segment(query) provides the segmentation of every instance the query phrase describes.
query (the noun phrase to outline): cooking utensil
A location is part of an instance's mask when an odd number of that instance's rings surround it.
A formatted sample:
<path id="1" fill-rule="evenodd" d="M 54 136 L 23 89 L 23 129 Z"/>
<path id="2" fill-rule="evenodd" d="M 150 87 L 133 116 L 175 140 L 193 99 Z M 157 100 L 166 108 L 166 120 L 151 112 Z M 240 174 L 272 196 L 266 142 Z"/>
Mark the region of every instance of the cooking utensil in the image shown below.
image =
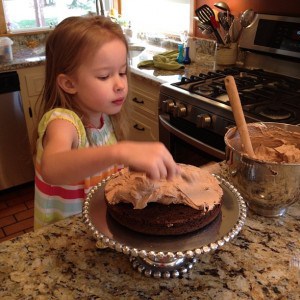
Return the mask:
<path id="1" fill-rule="evenodd" d="M 213 34 L 213 30 L 211 26 L 209 25 L 203 24 L 199 22 L 198 27 L 201 30 L 202 34 L 206 35 L 210 35 Z"/>
<path id="2" fill-rule="evenodd" d="M 243 29 L 249 26 L 253 21 L 255 16 L 255 11 L 254 13 L 253 9 L 248 9 L 244 11 L 241 16 L 240 21 L 242 27 L 238 35 L 237 40 L 239 39 L 242 33 Z"/>
<path id="3" fill-rule="evenodd" d="M 215 17 L 214 11 L 207 5 L 205 4 L 195 10 L 195 12 L 200 22 L 206 25 L 210 25 L 218 42 L 219 43 L 224 44 L 224 42 L 217 29 L 217 24 L 212 22 L 216 22 Z M 213 17 L 212 19 L 210 18 Z"/>
<path id="4" fill-rule="evenodd" d="M 214 4 L 215 7 L 224 11 L 229 11 L 230 13 L 230 9 L 228 5 L 227 4 L 227 3 L 220 1 L 222 2 L 218 2 Z"/>
<path id="5" fill-rule="evenodd" d="M 255 158 L 255 156 L 251 142 L 247 126 L 242 108 L 240 99 L 236 85 L 235 80 L 233 76 L 226 76 L 224 82 L 225 80 L 225 85 L 229 98 L 234 117 L 238 130 L 240 134 L 242 144 L 247 155 L 251 158 Z"/>
<path id="6" fill-rule="evenodd" d="M 221 26 L 225 32 L 225 36 L 224 38 L 225 44 L 230 44 L 232 41 L 233 43 L 232 36 L 229 31 L 230 31 L 230 28 L 234 20 L 234 16 L 232 15 L 227 11 L 228 12 L 219 12 L 218 15 L 218 19 Z"/>
<path id="7" fill-rule="evenodd" d="M 198 17 L 194 17 L 194 18 L 197 22 L 197 25 L 200 30 L 202 34 L 207 35 L 211 35 L 213 32 L 213 30 L 211 26 L 203 23 L 199 21 L 201 20 L 198 19 Z"/>
<path id="8" fill-rule="evenodd" d="M 255 14 L 256 13 L 252 10 L 254 9 L 248 9 L 242 13 L 240 21 L 242 26 L 242 27 L 246 28 L 245 27 L 249 26 L 252 22 L 254 18 Z"/>
<path id="9" fill-rule="evenodd" d="M 238 19 L 234 19 L 232 22 L 232 23 L 229 29 L 229 34 L 231 42 L 237 42 L 239 37 L 240 31 L 242 27 L 241 26 L 240 20 Z"/>
<path id="10" fill-rule="evenodd" d="M 209 6 L 205 4 L 195 10 L 195 12 L 200 21 L 200 22 L 204 23 L 208 23 L 210 22 L 210 18 L 211 16 L 215 16 L 214 12 Z"/>
<path id="11" fill-rule="evenodd" d="M 225 44 L 225 43 L 220 31 L 220 24 L 216 21 L 215 16 L 211 16 L 210 19 L 211 23 L 213 27 L 214 32 L 219 43 Z"/>
<path id="12" fill-rule="evenodd" d="M 221 10 L 218 14 L 218 18 L 219 22 L 225 31 L 228 31 L 230 27 L 231 21 L 230 24 L 227 17 L 227 13 L 222 11 Z"/>

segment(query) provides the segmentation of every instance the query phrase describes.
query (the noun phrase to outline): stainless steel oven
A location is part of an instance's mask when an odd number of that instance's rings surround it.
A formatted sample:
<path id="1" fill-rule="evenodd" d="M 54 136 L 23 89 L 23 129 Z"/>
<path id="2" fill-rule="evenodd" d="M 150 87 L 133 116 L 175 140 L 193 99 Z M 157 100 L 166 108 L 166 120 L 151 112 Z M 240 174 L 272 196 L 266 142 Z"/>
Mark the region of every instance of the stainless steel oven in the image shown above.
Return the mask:
<path id="1" fill-rule="evenodd" d="M 175 160 L 179 163 L 186 163 L 196 165 L 202 165 L 212 161 L 222 161 L 225 157 L 225 146 L 223 136 L 210 130 L 204 126 L 205 122 L 209 122 L 210 114 L 204 110 L 197 107 L 191 107 L 191 104 L 181 102 L 176 104 L 176 100 L 171 100 L 169 96 L 165 102 L 162 102 L 163 107 L 175 103 L 173 107 L 180 105 L 185 111 L 186 107 L 190 113 L 194 110 L 198 110 L 198 121 L 196 124 L 192 122 L 188 121 L 181 117 L 173 116 L 173 113 L 163 113 L 164 107 L 159 115 L 159 138 L 167 147 L 171 152 Z M 219 130 L 225 134 L 227 127 L 235 123 L 228 121 L 223 129 L 220 126 Z M 161 99 L 165 97 L 161 94 Z"/>
<path id="2" fill-rule="evenodd" d="M 167 147 L 171 152 L 176 162 L 197 165 L 203 165 L 209 162 L 222 160 L 225 156 L 223 149 L 224 145 L 222 140 L 219 141 L 221 147 L 217 147 L 212 141 L 215 137 L 205 134 L 207 133 L 197 133 L 202 134 L 205 140 L 197 138 L 193 133 L 196 133 L 199 130 L 193 130 L 193 132 L 186 133 L 184 129 L 180 126 L 172 125 L 168 119 L 161 115 L 159 116 L 160 126 L 160 139 Z"/>
<path id="3" fill-rule="evenodd" d="M 275 18 L 267 15 L 257 15 L 255 20 L 249 28 L 245 28 L 240 41 L 240 46 L 245 52 L 245 64 L 241 67 L 232 67 L 203 74 L 196 74 L 188 78 L 183 77 L 180 82 L 169 84 L 163 84 L 160 89 L 159 110 L 159 138 L 169 149 L 177 162 L 198 165 L 202 165 L 208 162 L 224 160 L 225 156 L 224 136 L 228 128 L 235 125 L 234 119 L 230 105 L 224 82 L 224 78 L 228 75 L 234 76 L 240 96 L 244 113 L 247 122 L 278 122 L 290 124 L 300 124 L 300 18 L 279 17 Z M 261 32 L 262 24 L 269 27 L 269 35 L 276 37 L 276 42 L 265 42 Z M 255 47 L 255 43 L 268 46 Z M 254 45 L 249 44 L 250 39 Z M 247 40 L 242 36 L 247 35 Z"/>

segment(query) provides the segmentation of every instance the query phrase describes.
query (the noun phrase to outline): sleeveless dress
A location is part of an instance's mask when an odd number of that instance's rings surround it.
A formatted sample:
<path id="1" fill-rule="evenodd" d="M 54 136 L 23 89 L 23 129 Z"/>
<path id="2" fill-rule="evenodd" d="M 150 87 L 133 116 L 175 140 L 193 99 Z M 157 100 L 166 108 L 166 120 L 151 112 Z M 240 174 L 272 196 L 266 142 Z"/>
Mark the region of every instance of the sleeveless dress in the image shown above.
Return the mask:
<path id="1" fill-rule="evenodd" d="M 68 217 L 82 212 L 82 206 L 84 200 L 91 188 L 103 179 L 121 169 L 123 166 L 114 165 L 105 170 L 74 185 L 51 185 L 45 182 L 41 176 L 40 167 L 41 159 L 43 151 L 42 141 L 48 125 L 52 121 L 56 119 L 61 119 L 69 121 L 76 129 L 78 136 L 78 148 L 96 146 L 111 145 L 117 142 L 109 116 L 103 114 L 102 119 L 103 126 L 99 129 L 95 128 L 85 128 L 77 114 L 70 110 L 59 108 L 55 108 L 44 115 L 39 124 L 38 130 L 37 151 L 35 166 L 35 188 L 34 211 L 34 229 L 50 224 Z M 86 132 L 89 134 L 89 140 L 87 137 Z"/>

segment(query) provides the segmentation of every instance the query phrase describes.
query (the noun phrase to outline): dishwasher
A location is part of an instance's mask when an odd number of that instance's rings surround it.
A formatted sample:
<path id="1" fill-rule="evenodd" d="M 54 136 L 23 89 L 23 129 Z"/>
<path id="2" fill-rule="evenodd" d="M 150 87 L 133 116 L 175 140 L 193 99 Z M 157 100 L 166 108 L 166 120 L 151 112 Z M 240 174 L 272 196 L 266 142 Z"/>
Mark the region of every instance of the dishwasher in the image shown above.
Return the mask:
<path id="1" fill-rule="evenodd" d="M 23 107 L 21 99 L 19 78 L 16 71 L 0 73 L 0 190 L 3 190 L 23 184 L 34 180 L 34 171 L 33 160 L 29 141 Z"/>

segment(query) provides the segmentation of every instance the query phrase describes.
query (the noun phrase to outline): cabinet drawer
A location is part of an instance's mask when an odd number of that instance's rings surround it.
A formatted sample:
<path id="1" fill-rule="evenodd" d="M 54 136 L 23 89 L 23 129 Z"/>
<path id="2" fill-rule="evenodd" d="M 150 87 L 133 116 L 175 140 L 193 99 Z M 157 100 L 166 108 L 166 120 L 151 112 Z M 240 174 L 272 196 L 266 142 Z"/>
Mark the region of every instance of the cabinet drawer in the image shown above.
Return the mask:
<path id="1" fill-rule="evenodd" d="M 143 94 L 145 93 L 149 95 L 153 98 L 158 98 L 160 89 L 160 84 L 156 83 L 155 84 L 152 80 L 146 79 L 143 77 L 135 76 L 131 76 L 130 86 L 130 90 L 135 90 Z"/>
<path id="2" fill-rule="evenodd" d="M 133 110 L 138 112 L 141 114 L 145 115 L 150 118 L 157 118 L 158 114 L 158 99 L 154 99 L 147 95 L 148 94 L 143 94 L 139 93 L 135 90 L 132 90 L 131 94 L 130 95 L 130 103 Z"/>
<path id="3" fill-rule="evenodd" d="M 136 112 L 133 112 L 131 116 L 130 123 L 130 138 L 131 140 L 140 141 L 158 141 L 158 122 L 154 122 L 154 121 Z"/>
<path id="4" fill-rule="evenodd" d="M 25 76 L 26 80 L 27 90 L 28 96 L 36 96 L 40 95 L 41 92 L 44 84 L 45 79 L 44 75 L 38 74 L 29 74 Z"/>

